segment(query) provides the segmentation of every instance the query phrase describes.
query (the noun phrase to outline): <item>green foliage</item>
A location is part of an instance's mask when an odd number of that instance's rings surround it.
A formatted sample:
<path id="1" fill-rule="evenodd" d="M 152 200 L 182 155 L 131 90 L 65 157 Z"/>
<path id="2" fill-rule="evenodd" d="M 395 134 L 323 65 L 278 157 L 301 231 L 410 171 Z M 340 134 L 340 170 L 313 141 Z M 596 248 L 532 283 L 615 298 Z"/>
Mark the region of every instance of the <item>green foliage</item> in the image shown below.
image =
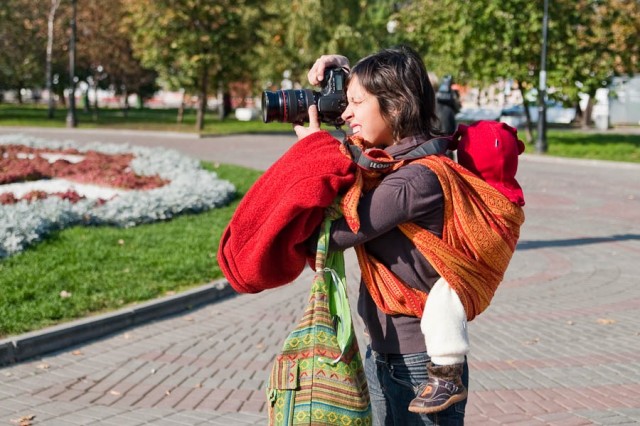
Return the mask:
<path id="1" fill-rule="evenodd" d="M 290 70 L 294 82 L 307 85 L 306 73 L 317 58 L 323 54 L 340 53 L 348 57 L 362 53 L 358 48 L 362 43 L 363 38 L 358 26 L 354 25 L 362 15 L 368 2 L 356 0 L 347 0 L 340 2 L 322 2 L 318 0 L 294 0 L 290 2 L 272 0 L 266 2 L 261 27 L 257 30 L 260 42 L 253 50 L 255 57 L 252 66 L 259 80 L 265 84 L 279 86 L 284 72 Z"/>
<path id="2" fill-rule="evenodd" d="M 538 85 L 542 44 L 543 0 L 517 0 L 501 1 L 493 0 L 481 2 L 446 0 L 416 0 L 402 8 L 399 15 L 403 23 L 400 27 L 407 39 L 419 47 L 429 68 L 440 74 L 454 74 L 462 82 L 482 85 L 492 83 L 501 78 L 513 78 L 522 83 L 525 89 Z M 577 101 L 578 88 L 592 96 L 598 87 L 602 87 L 614 73 L 632 73 L 638 71 L 638 29 L 640 25 L 640 3 L 621 0 L 606 0 L 600 1 L 581 0 L 577 1 L 549 1 L 549 21 L 547 58 L 548 86 L 556 88 Z"/>
<path id="3" fill-rule="evenodd" d="M 185 88 L 192 91 L 200 89 L 205 79 L 211 76 L 220 81 L 226 82 L 247 77 L 246 56 L 242 53 L 249 50 L 254 42 L 253 29 L 260 17 L 258 2 L 253 0 L 231 0 L 212 2 L 200 2 L 189 0 L 123 0 L 129 14 L 125 24 L 132 33 L 133 47 L 146 66 L 157 69 L 164 81 L 170 83 L 173 88 Z"/>
<path id="4" fill-rule="evenodd" d="M 46 48 L 47 2 L 35 2 L 27 0 L 3 0 L 0 4 L 0 87 L 16 89 L 29 88 L 40 88 L 44 85 L 45 77 L 44 61 Z"/>
<path id="5" fill-rule="evenodd" d="M 0 337 L 24 332 L 162 296 L 170 292 L 177 292 L 223 277 L 215 260 L 220 237 L 239 201 L 235 201 L 231 205 L 197 215 L 180 216 L 170 221 L 125 229 L 106 227 L 87 228 L 78 227 L 58 232 L 42 243 L 16 256 L 0 261 Z M 242 196 L 261 173 L 237 166 L 223 165 L 217 168 L 209 164 L 205 166 L 234 183 Z M 71 296 L 65 297 L 63 291 Z"/>
<path id="6" fill-rule="evenodd" d="M 284 71 L 290 71 L 294 83 L 307 86 L 306 72 L 321 54 L 340 53 L 354 61 L 378 49 L 399 43 L 410 43 L 421 52 L 429 70 L 438 75 L 451 74 L 461 83 L 484 87 L 502 79 L 514 79 L 525 91 L 538 85 L 542 36 L 543 0 L 488 0 L 483 2 L 448 0 L 413 0 L 407 3 L 388 0 L 347 0 L 340 2 L 325 2 L 318 0 L 223 0 L 214 2 L 191 0 L 113 0 L 106 9 L 100 0 L 81 0 L 78 4 L 77 76 L 96 85 L 113 87 L 118 93 L 135 92 L 148 96 L 156 80 L 172 89 L 184 89 L 187 95 L 197 94 L 201 100 L 214 91 L 227 91 L 231 84 L 255 96 L 268 87 L 280 87 Z M 549 0 L 547 86 L 558 91 L 557 98 L 567 104 L 576 104 L 579 91 L 592 95 L 615 75 L 637 73 L 640 69 L 640 3 L 636 0 Z M 37 0 L 7 0 L 0 3 L 0 89 L 43 86 L 47 15 L 50 2 Z M 63 1 L 56 15 L 52 72 L 60 77 L 55 89 L 60 96 L 68 80 L 68 27 L 71 2 Z M 389 32 L 388 23 L 397 23 L 395 31 Z"/>

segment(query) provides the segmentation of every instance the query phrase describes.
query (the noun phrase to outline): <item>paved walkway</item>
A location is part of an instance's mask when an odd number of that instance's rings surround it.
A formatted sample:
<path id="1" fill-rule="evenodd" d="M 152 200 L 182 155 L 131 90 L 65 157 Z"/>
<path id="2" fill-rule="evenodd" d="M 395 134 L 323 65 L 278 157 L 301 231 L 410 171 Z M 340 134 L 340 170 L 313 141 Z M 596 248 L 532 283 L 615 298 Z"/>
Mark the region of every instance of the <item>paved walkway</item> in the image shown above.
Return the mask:
<path id="1" fill-rule="evenodd" d="M 637 269 L 640 262 L 640 165 L 561 160 L 524 154 L 518 175 L 525 190 L 527 218 L 518 248 L 507 275 L 489 309 L 470 324 L 472 351 L 470 356 L 471 380 L 467 416 L 468 425 L 640 425 L 640 285 Z M 307 295 L 310 276 L 307 270 L 299 280 L 288 286 L 256 295 L 230 296 L 182 314 L 138 325 L 97 340 L 0 369 L 0 424 L 16 424 L 21 417 L 36 416 L 27 424 L 56 426 L 89 424 L 126 426 L 145 425 L 265 425 L 265 383 L 272 358 L 299 317 Z M 40 130 L 28 132 L 50 138 L 134 143 L 149 146 L 170 146 L 203 159 L 266 168 L 295 140 L 290 136 L 239 136 L 201 139 L 172 134 L 138 134 L 127 132 Z M 348 254 L 351 294 L 358 279 L 352 253 Z M 0 135 L 12 129 L 0 128 Z"/>

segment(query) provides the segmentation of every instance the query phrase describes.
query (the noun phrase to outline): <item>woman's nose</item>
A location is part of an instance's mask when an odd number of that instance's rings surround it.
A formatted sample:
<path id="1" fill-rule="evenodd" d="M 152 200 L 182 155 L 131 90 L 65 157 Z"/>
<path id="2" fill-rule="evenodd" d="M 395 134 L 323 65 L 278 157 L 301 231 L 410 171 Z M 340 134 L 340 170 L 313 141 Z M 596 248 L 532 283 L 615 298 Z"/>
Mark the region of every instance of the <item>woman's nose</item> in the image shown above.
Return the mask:
<path id="1" fill-rule="evenodd" d="M 341 115 L 341 117 L 345 122 L 350 120 L 349 119 L 351 118 L 352 114 L 349 105 L 347 105 L 347 106 Z"/>

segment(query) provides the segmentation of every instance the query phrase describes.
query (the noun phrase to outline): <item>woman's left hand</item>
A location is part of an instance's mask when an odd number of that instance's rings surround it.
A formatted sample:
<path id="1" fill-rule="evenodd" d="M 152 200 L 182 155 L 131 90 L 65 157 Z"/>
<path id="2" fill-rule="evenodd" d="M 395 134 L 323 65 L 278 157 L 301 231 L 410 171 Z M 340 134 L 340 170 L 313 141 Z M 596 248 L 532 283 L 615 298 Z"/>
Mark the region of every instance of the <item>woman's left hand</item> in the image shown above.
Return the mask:
<path id="1" fill-rule="evenodd" d="M 316 132 L 320 131 L 320 122 L 318 116 L 318 111 L 316 105 L 311 105 L 308 110 L 309 120 L 309 124 L 306 128 L 303 124 L 294 124 L 293 128 L 299 140 L 300 140 Z"/>

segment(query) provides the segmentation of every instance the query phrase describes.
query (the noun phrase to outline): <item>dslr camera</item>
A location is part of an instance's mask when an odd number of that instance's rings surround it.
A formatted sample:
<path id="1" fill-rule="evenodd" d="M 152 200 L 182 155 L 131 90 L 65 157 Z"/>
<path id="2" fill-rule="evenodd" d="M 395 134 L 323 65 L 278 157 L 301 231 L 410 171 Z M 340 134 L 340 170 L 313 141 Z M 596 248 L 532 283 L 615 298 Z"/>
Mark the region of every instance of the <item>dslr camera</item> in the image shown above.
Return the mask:
<path id="1" fill-rule="evenodd" d="M 325 72 L 320 91 L 313 91 L 309 89 L 297 90 L 291 89 L 287 90 L 267 91 L 262 92 L 262 105 L 263 121 L 267 123 L 275 121 L 293 123 L 309 123 L 308 109 L 310 105 L 317 105 L 319 121 L 338 127 L 345 123 L 341 116 L 347 106 L 347 101 L 345 84 L 348 72 L 341 68 L 329 68 Z"/>

